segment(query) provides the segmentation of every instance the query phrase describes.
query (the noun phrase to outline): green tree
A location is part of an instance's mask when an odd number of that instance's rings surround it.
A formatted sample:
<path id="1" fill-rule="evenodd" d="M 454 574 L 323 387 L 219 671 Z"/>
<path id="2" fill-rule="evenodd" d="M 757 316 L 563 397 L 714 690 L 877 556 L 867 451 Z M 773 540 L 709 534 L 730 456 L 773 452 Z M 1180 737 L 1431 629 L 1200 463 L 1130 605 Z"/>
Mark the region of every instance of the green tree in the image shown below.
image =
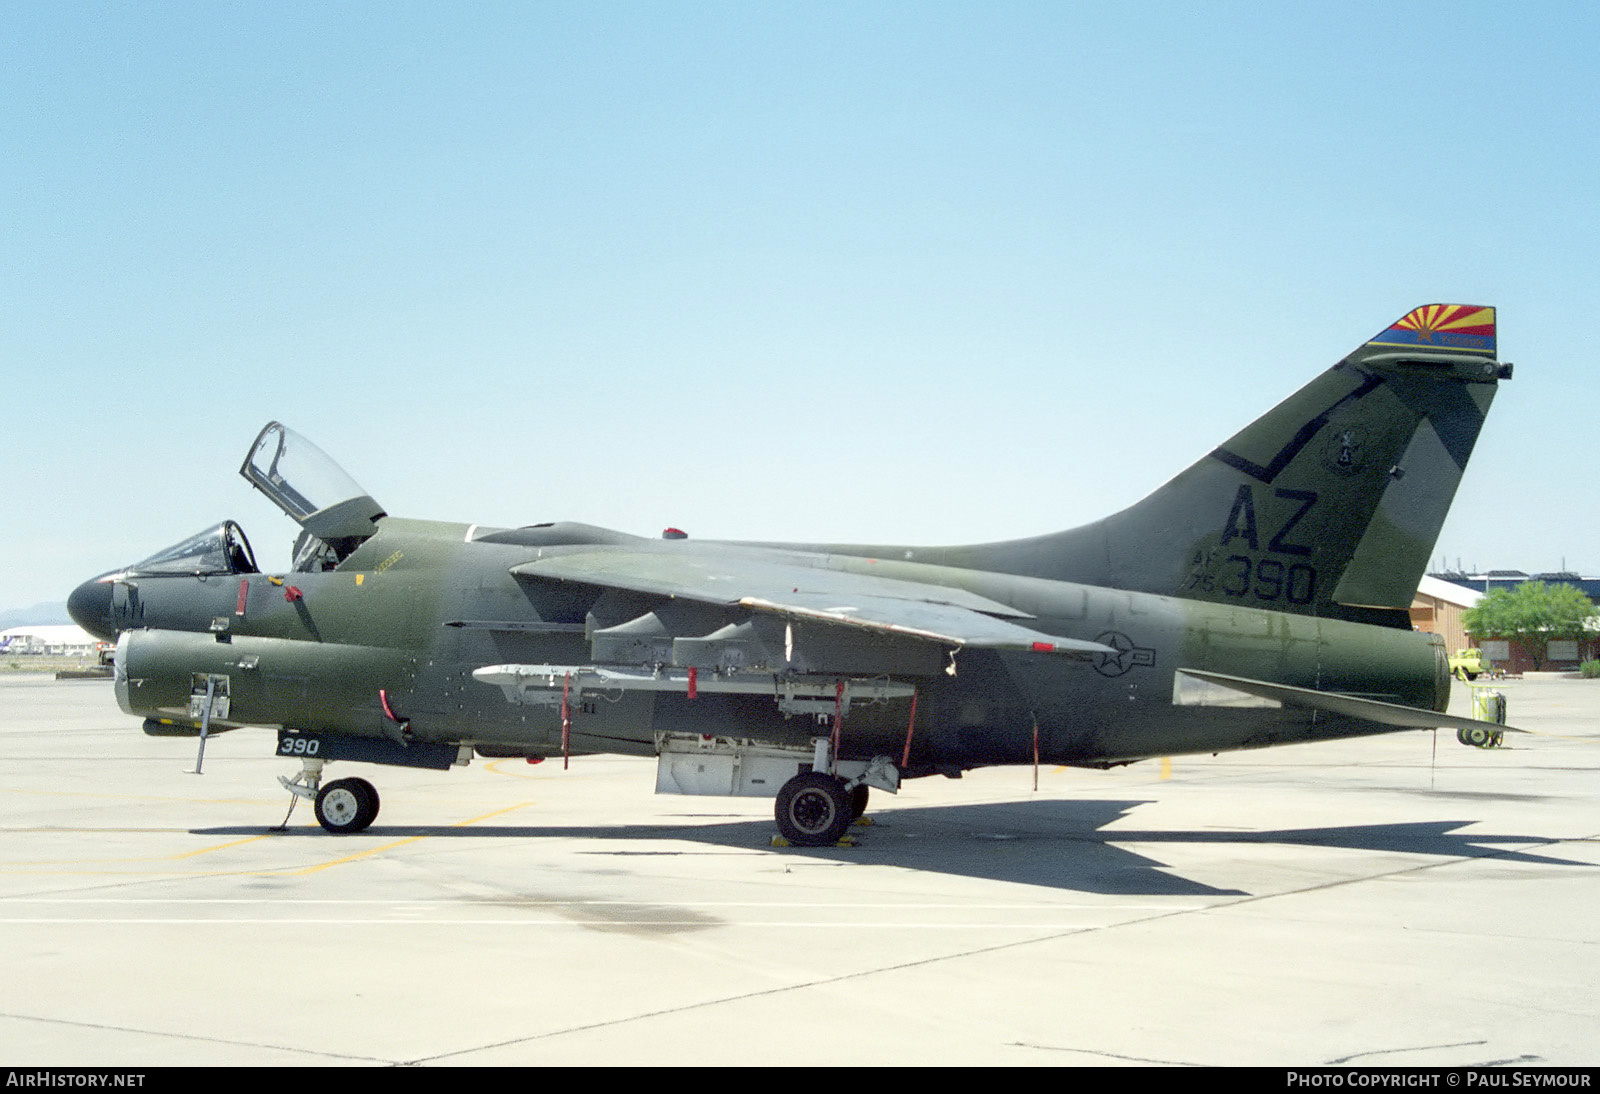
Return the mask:
<path id="1" fill-rule="evenodd" d="M 1578 640 L 1589 636 L 1586 622 L 1597 614 L 1595 604 L 1576 587 L 1564 584 L 1549 585 L 1531 580 L 1518 586 L 1495 588 L 1463 615 L 1466 629 L 1475 639 L 1498 638 L 1519 641 L 1533 659 L 1536 670 L 1542 667 L 1546 643 L 1552 640 Z"/>

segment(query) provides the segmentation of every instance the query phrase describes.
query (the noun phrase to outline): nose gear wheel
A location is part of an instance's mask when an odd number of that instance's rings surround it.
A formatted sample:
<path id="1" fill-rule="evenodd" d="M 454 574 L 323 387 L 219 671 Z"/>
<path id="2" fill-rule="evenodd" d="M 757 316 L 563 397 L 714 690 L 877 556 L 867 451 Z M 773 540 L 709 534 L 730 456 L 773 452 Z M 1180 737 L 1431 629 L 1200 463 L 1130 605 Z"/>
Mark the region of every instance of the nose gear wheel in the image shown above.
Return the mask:
<path id="1" fill-rule="evenodd" d="M 354 834 L 367 828 L 378 814 L 379 802 L 377 791 L 368 781 L 358 778 L 335 780 L 322 787 L 315 797 L 314 810 L 319 824 L 327 831 L 338 834 Z"/>

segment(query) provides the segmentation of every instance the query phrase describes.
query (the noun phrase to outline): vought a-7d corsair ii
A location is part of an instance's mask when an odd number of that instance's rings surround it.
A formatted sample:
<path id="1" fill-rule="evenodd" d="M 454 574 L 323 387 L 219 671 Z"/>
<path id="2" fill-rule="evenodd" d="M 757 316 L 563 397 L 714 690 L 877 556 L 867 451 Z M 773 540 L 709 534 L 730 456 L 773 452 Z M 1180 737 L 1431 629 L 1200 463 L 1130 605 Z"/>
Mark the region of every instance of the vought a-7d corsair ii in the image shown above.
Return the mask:
<path id="1" fill-rule="evenodd" d="M 323 782 L 325 764 L 339 761 L 445 769 L 472 758 L 615 753 L 658 757 L 658 792 L 775 796 L 778 828 L 794 844 L 834 843 L 865 807 L 869 786 L 893 793 L 905 779 L 1002 764 L 1117 765 L 1152 757 L 1344 738 L 1406 727 L 1474 726 L 1444 714 L 1451 680 L 1441 638 L 1412 631 L 1408 608 L 1498 385 L 1512 370 L 1497 360 L 1493 308 L 1434 304 L 1411 311 L 1145 499 L 1099 522 L 1034 538 L 954 547 L 693 541 L 672 529 L 656 540 L 571 522 L 500 528 L 393 517 L 317 448 L 275 421 L 255 438 L 240 473 L 302 526 L 290 571 L 262 573 L 241 529 L 231 520 L 78 587 L 68 605 L 78 624 L 115 644 L 115 696 L 152 734 L 202 734 L 251 725 L 277 730 L 277 753 L 302 765 L 284 784 L 311 801 L 326 830 L 357 833 L 378 814 L 378 793 L 362 777 Z"/>

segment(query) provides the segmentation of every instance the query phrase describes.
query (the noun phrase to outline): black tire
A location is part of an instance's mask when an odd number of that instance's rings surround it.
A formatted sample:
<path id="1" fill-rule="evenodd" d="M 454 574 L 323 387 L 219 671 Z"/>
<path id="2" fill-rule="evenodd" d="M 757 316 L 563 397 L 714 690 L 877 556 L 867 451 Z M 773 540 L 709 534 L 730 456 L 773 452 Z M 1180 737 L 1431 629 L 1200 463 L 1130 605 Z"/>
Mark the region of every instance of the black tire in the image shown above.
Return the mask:
<path id="1" fill-rule="evenodd" d="M 363 779 L 347 779 L 331 782 L 320 789 L 315 800 L 314 811 L 320 825 L 327 831 L 337 834 L 352 834 L 360 832 L 370 825 L 375 818 L 378 805 L 376 791 Z"/>
<path id="2" fill-rule="evenodd" d="M 1491 740 L 1491 734 L 1489 730 L 1485 729 L 1472 728 L 1465 731 L 1468 739 L 1467 743 L 1475 747 L 1483 748 L 1488 747 Z"/>
<path id="3" fill-rule="evenodd" d="M 850 818 L 852 822 L 863 816 L 867 808 L 870 788 L 867 784 L 863 783 L 854 787 L 850 792 Z"/>
<path id="4" fill-rule="evenodd" d="M 835 776 L 813 771 L 800 774 L 786 783 L 779 791 L 776 804 L 776 820 L 780 832 L 789 843 L 799 846 L 829 846 L 837 843 L 851 823 L 851 796 Z"/>
<path id="5" fill-rule="evenodd" d="M 376 819 L 380 806 L 378 791 L 371 783 L 363 778 L 355 777 L 346 780 L 366 797 L 365 820 L 356 831 L 364 830 Z"/>
<path id="6" fill-rule="evenodd" d="M 1468 672 L 1465 673 L 1467 681 L 1475 681 L 1480 674 L 1475 672 Z"/>
<path id="7" fill-rule="evenodd" d="M 1459 728 L 1456 735 L 1459 743 L 1465 746 L 1469 746 L 1473 743 L 1468 739 L 1468 731 L 1464 728 Z"/>

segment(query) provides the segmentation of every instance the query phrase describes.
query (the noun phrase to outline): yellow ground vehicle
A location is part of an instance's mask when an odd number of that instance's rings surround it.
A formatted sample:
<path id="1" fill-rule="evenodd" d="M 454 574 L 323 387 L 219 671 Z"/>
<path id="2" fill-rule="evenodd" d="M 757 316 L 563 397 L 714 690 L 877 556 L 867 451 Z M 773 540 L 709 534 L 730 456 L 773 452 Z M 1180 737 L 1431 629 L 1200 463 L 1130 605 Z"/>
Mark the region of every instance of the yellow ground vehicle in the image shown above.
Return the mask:
<path id="1" fill-rule="evenodd" d="M 1449 658 L 1449 667 L 1452 675 L 1464 675 L 1467 680 L 1475 680 L 1479 674 L 1492 671 L 1491 663 L 1483 655 L 1481 650 L 1473 648 L 1455 650 Z"/>

